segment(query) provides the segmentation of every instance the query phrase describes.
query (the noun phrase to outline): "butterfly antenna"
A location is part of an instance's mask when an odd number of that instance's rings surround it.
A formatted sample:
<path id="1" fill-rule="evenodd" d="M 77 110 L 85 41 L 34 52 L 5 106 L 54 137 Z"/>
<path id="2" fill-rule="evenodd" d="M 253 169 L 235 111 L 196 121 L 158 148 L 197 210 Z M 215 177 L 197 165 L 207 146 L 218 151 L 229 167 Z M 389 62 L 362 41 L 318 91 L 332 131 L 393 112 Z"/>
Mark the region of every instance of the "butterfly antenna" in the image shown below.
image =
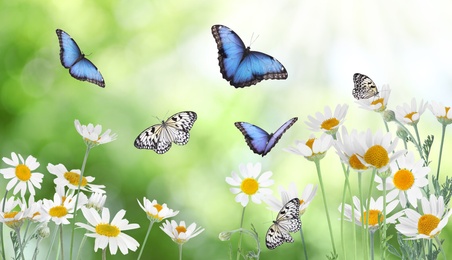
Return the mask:
<path id="1" fill-rule="evenodd" d="M 254 38 L 254 31 L 253 33 L 250 40 L 250 45 L 248 46 L 250 46 L 258 39 L 259 35 L 256 36 L 256 38 Z"/>

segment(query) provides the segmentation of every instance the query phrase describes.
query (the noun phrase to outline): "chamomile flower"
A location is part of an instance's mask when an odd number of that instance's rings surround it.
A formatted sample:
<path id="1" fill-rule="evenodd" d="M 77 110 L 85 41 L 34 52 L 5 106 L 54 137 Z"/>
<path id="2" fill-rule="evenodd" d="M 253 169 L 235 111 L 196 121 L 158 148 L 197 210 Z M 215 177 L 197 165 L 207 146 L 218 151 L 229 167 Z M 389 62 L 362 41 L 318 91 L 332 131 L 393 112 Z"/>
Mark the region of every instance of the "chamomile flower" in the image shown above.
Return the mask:
<path id="1" fill-rule="evenodd" d="M 166 220 L 162 225 L 160 228 L 176 243 L 180 245 L 184 244 L 192 238 L 198 235 L 205 230 L 203 229 L 205 228 L 197 227 L 196 228 L 196 223 L 192 223 L 191 225 L 187 227 L 184 221 L 181 221 L 178 225 L 176 221 L 172 220 L 171 221 Z"/>
<path id="2" fill-rule="evenodd" d="M 119 210 L 110 223 L 110 213 L 109 209 L 104 207 L 102 210 L 101 216 L 94 208 L 86 209 L 88 208 L 82 208 L 83 215 L 90 225 L 79 222 L 75 224 L 93 233 L 86 233 L 85 236 L 95 238 L 95 242 L 94 249 L 96 253 L 99 248 L 104 249 L 108 246 L 112 255 L 116 254 L 118 247 L 122 254 L 128 254 L 128 250 L 134 251 L 138 248 L 139 244 L 135 239 L 122 232 L 126 230 L 136 229 L 140 227 L 138 224 L 129 224 L 128 220 L 123 218 L 126 212 L 125 210 Z"/>
<path id="3" fill-rule="evenodd" d="M 365 211 L 365 208 L 367 204 L 367 200 L 363 206 L 364 211 L 361 215 L 361 203 L 359 199 L 355 196 L 353 198 L 354 209 L 351 205 L 345 204 L 343 213 L 346 220 L 354 223 L 359 226 L 365 225 L 368 223 L 369 230 L 374 231 L 378 229 L 381 223 L 383 223 L 385 217 L 383 214 L 385 206 L 386 208 L 386 217 L 396 208 L 398 201 L 396 200 L 390 202 L 386 205 L 383 205 L 383 196 L 376 199 L 370 198 L 369 212 Z M 395 223 L 396 219 L 402 215 L 402 213 L 398 212 L 389 217 L 386 218 L 386 223 Z M 338 209 L 341 213 L 342 208 L 341 204 Z M 352 211 L 354 211 L 354 220 L 352 216 L 353 216 Z"/>
<path id="4" fill-rule="evenodd" d="M 175 211 L 169 208 L 166 203 L 162 204 L 164 205 L 158 204 L 156 200 L 151 201 L 144 197 L 143 200 L 143 204 L 141 204 L 141 202 L 137 200 L 141 208 L 146 212 L 147 216 L 150 221 L 159 222 L 167 218 L 173 217 L 177 215 L 180 211 Z"/>
<path id="5" fill-rule="evenodd" d="M 386 178 L 386 185 L 388 192 L 387 196 L 389 201 L 398 196 L 401 206 L 405 208 L 407 204 L 407 200 L 416 209 L 418 199 L 423 198 L 422 188 L 428 185 L 428 174 L 430 170 L 428 166 L 423 166 L 423 161 L 421 160 L 415 161 L 414 156 L 412 152 L 409 152 L 405 155 L 400 157 L 394 162 L 390 166 L 392 174 L 390 177 Z M 382 179 L 376 175 L 375 180 L 378 184 L 377 189 L 382 190 L 383 188 Z"/>
<path id="6" fill-rule="evenodd" d="M 312 135 L 307 141 L 303 141 L 295 140 L 295 147 L 291 147 L 283 149 L 288 152 L 298 155 L 304 156 L 307 159 L 311 161 L 318 160 L 322 159 L 325 155 L 327 151 L 333 143 L 333 137 L 326 134 L 322 134 L 320 138 L 316 138 Z"/>
<path id="7" fill-rule="evenodd" d="M 413 126 L 417 124 L 419 121 L 420 117 L 424 112 L 428 106 L 429 105 L 422 100 L 421 101 L 418 108 L 417 104 L 416 99 L 412 97 L 411 104 L 404 103 L 402 106 L 397 106 L 395 111 L 397 120 L 405 124 L 408 124 Z"/>
<path id="8" fill-rule="evenodd" d="M 78 170 L 74 170 L 68 171 L 63 164 L 54 165 L 49 163 L 47 169 L 50 173 L 58 176 L 54 179 L 54 183 L 59 186 L 67 187 L 72 190 L 77 190 L 79 185 L 81 171 L 77 169 Z M 104 193 L 106 192 L 102 189 L 106 186 L 102 185 L 91 184 L 96 179 L 91 176 L 82 176 L 82 180 L 80 185 L 80 189 L 86 191 L 96 192 L 100 193 Z"/>
<path id="9" fill-rule="evenodd" d="M 93 124 L 83 125 L 80 124 L 79 120 L 75 120 L 74 123 L 77 131 L 83 138 L 85 142 L 88 146 L 93 147 L 98 145 L 107 143 L 115 140 L 117 136 L 117 134 L 111 134 L 111 129 L 106 130 L 103 134 L 101 134 L 102 130 L 102 126 L 98 125 L 94 126 Z"/>
<path id="10" fill-rule="evenodd" d="M 309 126 L 310 131 L 322 131 L 326 133 L 334 136 L 339 128 L 344 122 L 346 113 L 347 115 L 348 105 L 344 104 L 345 105 L 337 105 L 333 114 L 329 106 L 325 106 L 324 111 L 324 115 L 319 112 L 315 113 L 315 118 L 311 116 L 308 116 L 309 121 L 304 122 Z"/>
<path id="11" fill-rule="evenodd" d="M 95 193 L 92 193 L 88 200 L 88 201 L 85 205 L 86 208 L 93 208 L 98 211 L 101 211 L 104 206 L 106 199 L 107 196 L 103 193 L 93 192 Z"/>
<path id="12" fill-rule="evenodd" d="M 423 196 L 421 200 L 422 213 L 419 212 L 412 209 L 404 209 L 405 217 L 398 218 L 399 223 L 395 226 L 398 231 L 410 239 L 428 239 L 435 238 L 447 224 L 448 220 L 452 213 L 452 211 L 446 209 L 443 197 L 441 195 L 437 198 L 432 194 L 429 200 Z"/>
<path id="13" fill-rule="evenodd" d="M 23 223 L 24 213 L 24 208 L 22 203 L 20 199 L 17 199 L 13 197 L 8 198 L 7 200 L 3 199 L 0 202 L 0 206 L 4 207 L 4 211 L 0 209 L 0 222 L 5 224 L 12 229 L 17 230 L 20 228 Z"/>
<path id="14" fill-rule="evenodd" d="M 43 220 L 46 221 L 52 220 L 56 225 L 64 224 L 62 225 L 70 224 L 69 219 L 73 218 L 73 215 L 75 207 L 75 199 L 72 195 L 68 196 L 61 196 L 55 192 L 53 200 L 44 199 L 41 212 Z M 87 197 L 83 193 L 79 193 L 78 205 L 77 209 L 84 205 L 87 201 Z"/>
<path id="15" fill-rule="evenodd" d="M 432 101 L 429 107 L 430 110 L 441 124 L 446 125 L 451 124 L 452 122 L 452 111 L 450 108 L 452 107 L 447 107 L 440 103 L 436 103 L 435 101 Z"/>
<path id="16" fill-rule="evenodd" d="M 232 177 L 226 177 L 226 182 L 234 187 L 230 188 L 230 190 L 233 194 L 237 194 L 235 201 L 240 203 L 244 207 L 248 204 L 250 196 L 254 203 L 260 204 L 263 197 L 269 194 L 273 191 L 266 187 L 273 185 L 274 181 L 270 177 L 272 176 L 272 172 L 268 171 L 261 174 L 261 164 L 257 163 L 253 165 L 252 163 L 244 164 L 239 165 L 240 176 L 234 172 L 232 172 Z"/>
<path id="17" fill-rule="evenodd" d="M 302 215 L 313 199 L 316 194 L 317 186 L 312 184 L 307 184 L 301 195 L 298 192 L 295 183 L 290 183 L 288 189 L 286 190 L 279 186 L 279 191 L 281 196 L 280 200 L 271 195 L 267 196 L 265 199 L 265 201 L 268 205 L 270 209 L 278 213 L 284 206 L 287 202 L 294 198 L 299 198 L 300 202 L 300 208 L 299 206 L 300 215 Z"/>
<path id="18" fill-rule="evenodd" d="M 0 173 L 4 176 L 5 179 L 11 179 L 7 185 L 6 190 L 11 190 L 15 186 L 13 193 L 15 195 L 20 191 L 22 197 L 24 197 L 25 193 L 28 189 L 31 195 L 35 196 L 35 187 L 39 189 L 41 188 L 41 183 L 44 175 L 42 173 L 34 172 L 40 165 L 33 156 L 28 156 L 25 161 L 22 156 L 13 152 L 11 155 L 11 159 L 4 157 L 2 159 L 5 163 L 13 167 L 8 168 L 0 169 Z"/>
<path id="19" fill-rule="evenodd" d="M 380 92 L 380 96 L 375 96 L 377 97 L 366 99 L 362 99 L 355 101 L 360 105 L 360 109 L 361 108 L 372 111 L 379 112 L 383 112 L 386 110 L 391 90 L 388 84 L 382 86 L 382 88 Z"/>
<path id="20" fill-rule="evenodd" d="M 334 141 L 334 146 L 338 155 L 343 163 L 349 166 L 353 169 L 358 172 L 366 171 L 369 168 L 364 164 L 363 164 L 359 158 L 362 156 L 358 153 L 360 152 L 362 153 L 362 148 L 360 151 L 359 146 L 360 148 L 359 142 L 365 139 L 365 132 L 358 133 L 355 129 L 349 134 L 346 128 L 342 126 L 341 132 L 337 134 L 337 139 L 335 143 Z"/>

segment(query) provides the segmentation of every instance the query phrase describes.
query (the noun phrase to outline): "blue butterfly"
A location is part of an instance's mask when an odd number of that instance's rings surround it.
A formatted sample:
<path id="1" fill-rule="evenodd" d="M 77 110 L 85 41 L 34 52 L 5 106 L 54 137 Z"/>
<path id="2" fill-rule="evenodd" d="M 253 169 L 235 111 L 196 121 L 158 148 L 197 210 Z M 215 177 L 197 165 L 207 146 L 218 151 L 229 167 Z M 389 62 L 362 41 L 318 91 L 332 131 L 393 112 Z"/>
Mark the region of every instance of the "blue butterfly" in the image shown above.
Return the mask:
<path id="1" fill-rule="evenodd" d="M 85 56 L 81 51 L 76 42 L 71 38 L 69 34 L 58 28 L 56 31 L 59 40 L 60 50 L 60 57 L 61 63 L 65 68 L 69 68 L 69 71 L 72 77 L 82 81 L 87 81 L 96 84 L 101 87 L 105 87 L 105 82 L 101 74 L 95 65 L 89 60 Z"/>
<path id="2" fill-rule="evenodd" d="M 282 136 L 298 119 L 296 116 L 283 124 L 275 133 L 269 134 L 266 131 L 259 127 L 245 122 L 236 122 L 235 125 L 243 134 L 246 142 L 252 151 L 257 154 L 264 156 L 273 148 Z"/>
<path id="3" fill-rule="evenodd" d="M 281 63 L 273 57 L 261 52 L 251 51 L 249 47 L 245 47 L 243 42 L 236 33 L 229 28 L 223 25 L 214 25 L 211 29 L 217 44 L 219 65 L 223 78 L 230 82 L 231 85 L 237 88 L 242 88 L 248 86 L 254 85 L 263 80 L 272 79 L 286 79 L 288 75 L 287 71 Z"/>

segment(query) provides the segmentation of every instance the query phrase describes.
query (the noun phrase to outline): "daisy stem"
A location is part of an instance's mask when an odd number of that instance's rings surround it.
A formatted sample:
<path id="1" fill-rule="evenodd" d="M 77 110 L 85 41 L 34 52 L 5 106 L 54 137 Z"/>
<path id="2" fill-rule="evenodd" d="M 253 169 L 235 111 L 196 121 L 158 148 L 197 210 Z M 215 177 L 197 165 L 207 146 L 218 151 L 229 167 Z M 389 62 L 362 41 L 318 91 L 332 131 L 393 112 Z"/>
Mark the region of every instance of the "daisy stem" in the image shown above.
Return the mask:
<path id="1" fill-rule="evenodd" d="M 239 242 L 238 241 L 237 255 L 236 259 L 238 260 L 240 259 L 241 251 L 242 232 L 243 231 L 240 231 Z M 240 226 L 240 230 L 242 230 L 243 226 L 244 216 L 246 207 L 247 206 L 243 207 L 241 219 Z"/>
<path id="2" fill-rule="evenodd" d="M 341 208 L 340 213 L 341 211 L 341 219 L 340 217 L 341 225 L 341 242 L 342 250 L 344 255 L 344 259 L 347 259 L 346 254 L 344 234 L 344 220 L 345 198 L 347 189 L 349 192 L 350 197 L 351 195 L 351 189 L 349 181 L 349 168 L 345 169 L 345 167 L 344 163 L 341 163 L 345 178 L 344 183 L 342 198 Z M 355 248 L 355 260 L 356 258 L 356 251 L 357 253 L 356 246 L 356 236 L 353 236 Z M 352 219 L 354 219 L 354 211 L 352 211 Z M 355 225 L 353 225 L 353 231 L 355 231 Z"/>
<path id="3" fill-rule="evenodd" d="M 102 260 L 106 260 L 106 246 L 102 251 Z"/>
<path id="4" fill-rule="evenodd" d="M 306 260 L 308 260 L 307 250 L 304 238 L 302 226 L 301 226 L 300 230 L 300 234 L 303 246 L 304 253 L 305 257 Z"/>
<path id="5" fill-rule="evenodd" d="M 20 255 L 18 256 L 22 258 L 22 260 L 25 260 L 23 252 L 24 248 L 23 244 L 21 240 L 20 231 L 20 227 L 14 229 L 16 233 L 17 237 L 17 241 L 19 245 L 20 251 Z"/>
<path id="6" fill-rule="evenodd" d="M 46 257 L 46 260 L 49 259 L 50 253 L 51 255 L 52 248 L 55 242 L 57 235 L 58 229 L 56 226 L 53 236 L 52 241 L 50 245 L 49 250 Z"/>
<path id="7" fill-rule="evenodd" d="M 37 258 L 37 256 L 39 252 L 38 248 L 40 243 L 42 239 L 42 238 L 39 237 L 36 241 L 36 244 L 32 259 L 32 260 L 36 260 Z"/>
<path id="8" fill-rule="evenodd" d="M 3 233 L 3 222 L 1 222 L 0 225 L 0 233 L 1 245 L 2 259 L 5 260 L 6 260 L 4 244 Z M 6 190 L 3 198 L 1 210 L 3 213 L 5 210 L 5 205 L 8 192 L 8 190 Z"/>
<path id="9" fill-rule="evenodd" d="M 443 256 L 443 259 L 445 260 L 447 259 L 446 256 L 445 252 L 442 246 L 441 242 L 439 238 L 439 236 L 436 236 L 434 237 L 439 249 L 439 252 L 440 250 Z"/>
<path id="10" fill-rule="evenodd" d="M 369 231 L 370 243 L 370 252 L 371 260 L 374 260 L 374 231 Z"/>
<path id="11" fill-rule="evenodd" d="M 78 260 L 80 255 L 80 253 L 86 240 L 87 236 L 85 235 L 84 235 L 80 244 L 77 254 L 76 259 Z"/>
<path id="12" fill-rule="evenodd" d="M 438 165 L 436 179 L 439 180 L 439 176 L 441 163 L 442 153 L 443 147 L 445 136 L 446 124 L 442 124 L 442 132 L 440 148 L 439 158 L 438 161 Z"/>
<path id="13" fill-rule="evenodd" d="M 63 260 L 64 258 L 64 240 L 63 231 L 62 224 L 60 224 L 59 227 L 60 238 L 61 254 L 61 259 Z"/>
<path id="14" fill-rule="evenodd" d="M 150 221 L 150 222 L 145 238 L 143 243 L 142 243 L 139 255 L 137 259 L 138 260 L 140 259 L 144 249 L 146 243 L 151 230 L 154 223 L 154 221 Z"/>
<path id="15" fill-rule="evenodd" d="M 182 248 L 183 244 L 179 244 L 179 260 L 182 260 Z"/>
<path id="16" fill-rule="evenodd" d="M 387 247 L 386 242 L 387 244 L 386 237 L 386 233 L 387 229 L 386 222 L 386 196 L 387 192 L 386 181 L 386 175 L 384 175 L 382 179 L 383 189 L 383 224 L 381 232 L 381 259 L 384 260 L 386 256 L 386 249 Z"/>
<path id="17" fill-rule="evenodd" d="M 369 221 L 370 213 L 369 215 L 371 197 L 372 193 L 372 188 L 373 186 L 376 173 L 377 170 L 374 168 L 372 171 L 368 193 L 368 197 L 366 207 L 366 222 L 365 224 L 366 230 L 369 230 Z M 370 243 L 366 243 L 366 247 L 369 247 Z M 372 245 L 371 245 L 372 247 L 374 246 Z M 372 252 L 371 252 L 372 254 L 374 253 Z M 373 236 L 372 239 L 373 241 Z M 372 250 L 373 252 L 373 247 Z M 373 255 L 372 258 L 373 260 Z M 367 236 L 366 237 L 367 239 Z"/>
<path id="18" fill-rule="evenodd" d="M 316 160 L 314 161 L 316 166 L 319 182 L 321 189 L 325 211 L 327 219 L 330 236 L 331 241 L 333 249 L 333 253 L 336 257 L 337 255 L 334 241 L 331 223 L 329 215 L 328 206 L 327 207 L 326 197 L 324 189 L 323 181 L 322 179 L 320 165 L 319 160 Z"/>
<path id="19" fill-rule="evenodd" d="M 424 162 L 426 161 L 422 150 L 420 144 L 419 138 L 418 131 L 416 131 L 418 137 L 416 140 L 414 137 L 411 133 L 402 123 L 397 120 L 394 120 L 399 126 L 405 130 L 405 131 L 410 137 L 417 149 L 420 155 L 420 156 Z M 416 128 L 415 128 L 416 130 L 418 129 Z M 416 141 L 417 140 L 419 141 Z"/>
<path id="20" fill-rule="evenodd" d="M 87 160 L 91 147 L 91 145 L 87 145 L 81 169 L 81 171 L 79 179 L 77 192 L 74 209 L 73 218 L 74 222 L 73 220 L 71 231 L 72 230 L 71 234 L 70 251 L 70 255 L 69 253 L 70 259 L 71 260 L 72 260 L 73 246 L 74 242 L 76 215 L 77 217 L 77 210 L 79 197 L 81 184 L 83 179 L 83 176 Z"/>
<path id="21" fill-rule="evenodd" d="M 363 223 L 363 212 L 364 214 L 363 202 L 364 200 L 362 190 L 362 173 L 360 172 L 358 172 L 358 184 L 359 194 L 360 206 L 361 220 L 360 218 L 361 226 L 361 241 L 362 245 L 364 245 L 366 244 L 366 233 L 365 226 Z M 364 249 L 363 256 L 367 256 L 367 247 L 365 246 Z"/>

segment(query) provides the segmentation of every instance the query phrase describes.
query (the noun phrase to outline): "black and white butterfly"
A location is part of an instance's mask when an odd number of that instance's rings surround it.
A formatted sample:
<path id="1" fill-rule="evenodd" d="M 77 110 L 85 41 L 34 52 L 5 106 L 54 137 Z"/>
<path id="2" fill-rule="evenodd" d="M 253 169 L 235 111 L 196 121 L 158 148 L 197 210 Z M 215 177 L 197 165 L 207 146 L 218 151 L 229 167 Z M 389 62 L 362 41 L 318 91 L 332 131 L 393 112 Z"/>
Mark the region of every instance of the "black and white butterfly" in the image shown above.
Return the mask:
<path id="1" fill-rule="evenodd" d="M 354 87 L 352 93 L 354 97 L 358 100 L 363 99 L 367 99 L 378 95 L 379 93 L 376 85 L 372 79 L 371 79 L 367 76 L 359 73 L 355 73 L 353 76 Z"/>
<path id="2" fill-rule="evenodd" d="M 185 111 L 174 114 L 165 121 L 160 124 L 153 125 L 141 132 L 134 142 L 135 147 L 139 149 L 147 149 L 154 150 L 156 153 L 161 154 L 166 153 L 171 147 L 172 143 L 179 145 L 185 145 L 189 140 L 189 132 L 197 118 L 197 113 L 190 111 Z"/>
<path id="3" fill-rule="evenodd" d="M 266 237 L 266 245 L 268 249 L 274 249 L 285 242 L 292 243 L 295 241 L 288 232 L 296 232 L 301 229 L 301 222 L 299 216 L 299 212 L 300 200 L 297 198 L 293 198 L 285 204 L 278 214 L 276 219 L 270 227 L 267 232 Z"/>

